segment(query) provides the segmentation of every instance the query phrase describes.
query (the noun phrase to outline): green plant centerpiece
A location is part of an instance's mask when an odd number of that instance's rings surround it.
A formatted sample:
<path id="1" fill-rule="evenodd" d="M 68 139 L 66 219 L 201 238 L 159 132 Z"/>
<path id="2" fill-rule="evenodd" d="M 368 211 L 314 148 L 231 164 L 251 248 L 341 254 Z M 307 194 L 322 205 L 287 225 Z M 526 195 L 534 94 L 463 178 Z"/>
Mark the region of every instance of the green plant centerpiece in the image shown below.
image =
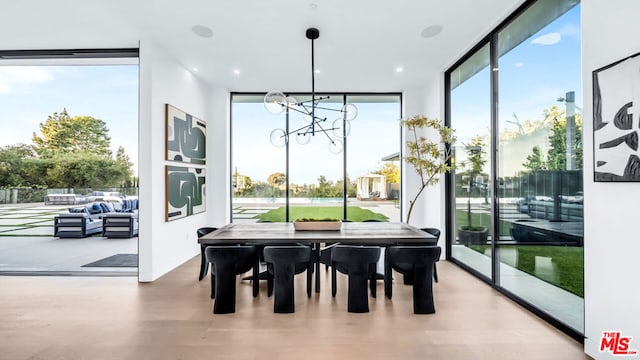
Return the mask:
<path id="1" fill-rule="evenodd" d="M 318 219 L 314 218 L 299 218 L 293 222 L 295 230 L 309 230 L 322 231 L 341 230 L 341 220 L 332 218 L 322 218 Z"/>
<path id="2" fill-rule="evenodd" d="M 471 244 L 486 244 L 488 237 L 488 228 L 483 226 L 477 226 L 473 224 L 473 218 L 471 210 L 471 193 L 474 188 L 484 192 L 485 202 L 486 200 L 487 190 L 484 183 L 476 180 L 482 173 L 483 168 L 487 161 L 486 158 L 487 153 L 485 141 L 483 137 L 478 135 L 472 138 L 468 143 L 464 144 L 464 149 L 467 154 L 467 160 L 461 163 L 462 166 L 467 168 L 466 175 L 468 179 L 467 188 L 467 220 L 466 225 L 462 225 L 458 227 L 458 239 L 460 243 L 468 245 Z"/>
<path id="3" fill-rule="evenodd" d="M 453 130 L 446 126 L 440 121 L 436 119 L 430 119 L 422 115 L 417 115 L 407 119 L 403 119 L 402 124 L 409 132 L 406 143 L 409 155 L 404 157 L 406 163 L 411 165 L 420 178 L 420 182 L 418 190 L 413 199 L 409 201 L 409 207 L 405 223 L 409 223 L 412 212 L 417 200 L 427 186 L 433 185 L 438 183 L 440 175 L 449 171 L 454 167 L 451 162 L 452 156 L 452 147 L 456 139 Z M 429 134 L 429 138 L 424 136 Z"/>
<path id="4" fill-rule="evenodd" d="M 340 221 L 339 219 L 331 218 L 324 218 L 320 219 L 312 218 L 300 218 L 295 220 L 295 221 L 302 222 L 335 222 Z"/>

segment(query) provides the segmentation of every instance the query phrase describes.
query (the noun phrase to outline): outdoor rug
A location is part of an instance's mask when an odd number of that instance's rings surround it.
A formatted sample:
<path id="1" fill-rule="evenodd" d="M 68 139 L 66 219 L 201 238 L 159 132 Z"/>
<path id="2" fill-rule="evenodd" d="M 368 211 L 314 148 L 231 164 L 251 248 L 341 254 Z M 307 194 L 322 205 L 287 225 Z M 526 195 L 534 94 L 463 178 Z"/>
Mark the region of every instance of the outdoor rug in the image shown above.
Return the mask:
<path id="1" fill-rule="evenodd" d="M 138 254 L 116 254 L 81 266 L 84 267 L 138 267 Z"/>

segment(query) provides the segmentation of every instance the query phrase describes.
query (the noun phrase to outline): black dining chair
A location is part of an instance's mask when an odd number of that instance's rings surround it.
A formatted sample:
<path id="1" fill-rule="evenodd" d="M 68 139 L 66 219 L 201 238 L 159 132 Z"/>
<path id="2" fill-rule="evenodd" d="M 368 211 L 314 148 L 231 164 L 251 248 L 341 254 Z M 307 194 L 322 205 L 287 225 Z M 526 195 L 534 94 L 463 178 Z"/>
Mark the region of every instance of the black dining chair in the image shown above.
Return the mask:
<path id="1" fill-rule="evenodd" d="M 379 280 L 383 280 L 384 278 L 384 267 L 385 247 L 381 248 L 381 254 L 377 264 L 376 279 Z M 383 220 L 375 219 L 364 219 L 366 220 L 362 220 L 362 222 L 384 222 Z M 370 246 L 378 246 L 378 245 L 374 243 L 370 243 L 368 244 L 363 244 L 361 245 Z"/>
<path id="2" fill-rule="evenodd" d="M 215 298 L 213 310 L 215 314 L 231 313 L 235 312 L 236 288 L 236 276 L 253 269 L 254 278 L 257 278 L 259 266 L 258 250 L 255 246 L 239 245 L 237 246 L 208 246 L 205 250 L 205 254 L 208 261 L 212 263 L 212 268 L 213 274 L 211 278 L 211 298 Z M 253 281 L 253 297 L 257 297 L 259 289 L 258 281 Z"/>
<path id="3" fill-rule="evenodd" d="M 260 264 L 265 265 L 261 268 L 264 269 L 259 271 L 258 280 L 267 280 L 268 276 L 264 259 L 263 252 L 265 245 L 255 245 L 258 249 Z M 271 223 L 274 221 L 268 220 L 259 220 L 255 223 Z M 247 276 L 241 279 L 244 280 L 248 280 L 253 281 L 255 277 L 251 276 Z"/>
<path id="4" fill-rule="evenodd" d="M 337 271 L 348 275 L 348 311 L 358 313 L 369 312 L 367 283 L 369 280 L 371 294 L 375 299 L 376 295 L 376 264 L 380 256 L 380 248 L 376 246 L 366 246 L 336 245 L 332 250 L 331 260 L 332 274 L 332 296 L 335 297 L 337 290 Z"/>
<path id="5" fill-rule="evenodd" d="M 205 251 L 206 246 L 201 244 L 200 243 L 201 251 L 201 261 L 199 277 L 200 282 L 206 275 L 208 271 L 209 262 L 206 260 Z M 202 227 L 197 230 L 197 237 L 198 239 L 203 236 L 218 229 L 214 227 Z"/>
<path id="6" fill-rule="evenodd" d="M 311 247 L 303 245 L 287 246 L 267 246 L 263 248 L 264 260 L 266 261 L 268 274 L 268 297 L 274 293 L 274 313 L 295 313 L 294 276 L 306 271 L 307 275 L 307 297 L 311 297 L 313 265 Z"/>
<path id="7" fill-rule="evenodd" d="M 433 275 L 434 263 L 439 259 L 442 249 L 438 246 L 388 246 L 385 261 L 385 294 L 390 300 L 392 297 L 392 269 L 403 274 L 411 274 L 413 281 L 413 297 L 414 313 L 419 314 L 430 314 L 435 313 L 432 284 L 433 284 Z"/>
<path id="8" fill-rule="evenodd" d="M 416 242 L 406 243 L 400 242 L 396 245 L 411 246 L 437 246 L 438 241 L 441 233 L 439 229 L 435 228 L 430 228 L 421 228 L 420 230 L 428 233 L 434 236 L 436 238 L 433 240 L 429 240 L 421 242 Z M 413 283 L 412 276 L 409 272 L 408 274 L 403 275 L 403 283 L 406 285 L 412 285 Z M 437 272 L 436 263 L 434 263 L 433 276 L 435 282 L 438 282 L 438 277 Z"/>
<path id="9" fill-rule="evenodd" d="M 325 271 L 328 271 L 328 269 L 331 264 L 331 256 L 332 248 L 336 245 L 340 243 L 336 242 L 327 242 L 329 243 L 325 243 L 325 245 L 320 251 L 320 256 L 319 263 L 324 264 L 325 266 Z M 342 222 L 351 222 L 351 220 L 343 219 Z"/>
<path id="10" fill-rule="evenodd" d="M 427 242 L 426 242 L 422 245 L 429 246 L 437 246 L 441 232 L 439 229 L 435 228 L 421 228 L 421 230 L 426 232 L 432 235 L 436 238 L 435 241 Z M 435 282 L 438 282 L 438 278 L 436 264 L 434 261 L 433 273 L 433 277 Z"/>

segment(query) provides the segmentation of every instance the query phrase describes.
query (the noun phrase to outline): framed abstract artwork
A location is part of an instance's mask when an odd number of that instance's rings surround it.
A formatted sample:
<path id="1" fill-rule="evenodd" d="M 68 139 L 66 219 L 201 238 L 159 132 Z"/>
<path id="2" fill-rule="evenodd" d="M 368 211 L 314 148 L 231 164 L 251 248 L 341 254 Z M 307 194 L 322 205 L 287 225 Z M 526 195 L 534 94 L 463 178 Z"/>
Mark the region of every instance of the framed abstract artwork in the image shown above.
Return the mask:
<path id="1" fill-rule="evenodd" d="M 193 164 L 206 165 L 206 122 L 193 116 L 166 103 L 166 160 L 184 162 Z"/>
<path id="2" fill-rule="evenodd" d="M 175 220 L 206 211 L 206 183 L 205 168 L 166 165 L 166 190 L 166 221 Z"/>
<path id="3" fill-rule="evenodd" d="M 640 124 L 639 118 L 640 112 L 640 53 L 633 55 L 596 70 L 592 72 L 593 86 L 593 128 L 594 150 L 594 182 L 640 182 L 640 173 L 639 132 Z"/>

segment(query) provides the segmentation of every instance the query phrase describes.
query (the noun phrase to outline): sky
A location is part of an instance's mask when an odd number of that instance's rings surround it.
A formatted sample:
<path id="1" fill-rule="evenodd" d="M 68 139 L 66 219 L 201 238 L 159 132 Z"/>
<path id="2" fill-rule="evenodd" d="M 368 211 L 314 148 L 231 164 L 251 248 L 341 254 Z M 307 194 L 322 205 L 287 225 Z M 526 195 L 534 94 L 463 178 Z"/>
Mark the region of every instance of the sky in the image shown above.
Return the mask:
<path id="1" fill-rule="evenodd" d="M 0 66 L 0 147 L 19 143 L 30 144 L 34 131 L 39 134 L 39 124 L 45 122 L 48 116 L 56 112 L 60 113 L 65 107 L 70 116 L 90 116 L 105 121 L 111 140 L 111 147 L 114 153 L 119 146 L 123 146 L 127 154 L 134 164 L 135 171 L 137 175 L 138 149 L 138 65 L 77 65 L 75 66 Z"/>
<path id="2" fill-rule="evenodd" d="M 268 112 L 261 101 L 252 103 L 234 103 L 232 110 L 233 117 L 232 126 L 232 166 L 241 174 L 251 177 L 252 181 L 267 181 L 268 176 L 273 173 L 286 171 L 286 157 L 285 148 L 273 146 L 270 141 L 270 134 L 274 129 L 286 127 L 284 114 L 275 115 Z M 352 180 L 378 169 L 383 164 L 381 158 L 398 152 L 400 147 L 400 101 L 385 103 L 354 103 L 358 109 L 358 116 L 350 122 L 351 130 L 347 140 L 347 173 Z M 290 136 L 290 164 L 289 168 L 290 182 L 296 184 L 316 184 L 319 177 L 324 176 L 330 181 L 342 180 L 343 170 L 343 153 L 333 154 L 329 149 L 329 139 L 321 132 L 314 135 L 308 144 L 302 145 L 297 142 L 294 136 Z M 322 126 L 329 129 L 335 120 L 341 113 L 333 111 L 318 111 L 317 116 L 328 119 Z M 290 119 L 290 130 L 298 129 L 306 124 L 301 114 L 293 114 Z M 320 102 L 319 106 L 339 109 L 342 104 L 333 103 L 331 98 L 329 103 Z"/>
<path id="3" fill-rule="evenodd" d="M 499 90 L 498 109 L 499 131 L 508 130 L 514 131 L 518 129 L 515 117 L 522 123 L 528 120 L 543 120 L 543 110 L 555 105 L 562 111 L 567 105 L 557 99 L 565 97 L 567 92 L 571 91 L 575 92 L 575 103 L 578 115 L 582 107 L 581 54 L 580 23 L 580 7 L 576 6 L 529 37 L 499 57 L 498 68 L 498 84 Z M 490 107 L 490 70 L 488 66 L 454 89 L 452 93 L 452 122 L 458 137 L 458 146 L 462 146 L 471 138 L 478 135 L 488 135 L 491 120 Z M 501 167 L 509 176 L 524 168 L 522 164 L 532 149 L 528 147 L 523 149 L 517 148 L 502 149 L 500 153 Z M 498 34 L 498 41 L 509 38 L 511 27 L 509 25 Z M 487 46 L 481 56 L 488 58 L 489 54 Z M 548 147 L 546 143 L 536 144 L 543 148 Z"/>
<path id="4" fill-rule="evenodd" d="M 578 5 L 499 58 L 499 117 L 501 129 L 515 130 L 517 126 L 507 121 L 514 121 L 514 112 L 520 121 L 541 119 L 543 109 L 556 105 L 562 109 L 565 105 L 556 99 L 565 97 L 566 91 L 575 91 L 576 105 L 582 106 L 580 54 L 581 49 L 580 34 L 580 10 Z M 455 89 L 452 96 L 453 119 L 465 119 L 466 123 L 478 124 L 478 126 L 457 129 L 458 138 L 464 140 L 474 136 L 481 130 L 487 133 L 490 119 L 489 78 L 490 74 L 488 66 Z M 498 34 L 499 39 L 507 37 L 509 28 Z"/>

